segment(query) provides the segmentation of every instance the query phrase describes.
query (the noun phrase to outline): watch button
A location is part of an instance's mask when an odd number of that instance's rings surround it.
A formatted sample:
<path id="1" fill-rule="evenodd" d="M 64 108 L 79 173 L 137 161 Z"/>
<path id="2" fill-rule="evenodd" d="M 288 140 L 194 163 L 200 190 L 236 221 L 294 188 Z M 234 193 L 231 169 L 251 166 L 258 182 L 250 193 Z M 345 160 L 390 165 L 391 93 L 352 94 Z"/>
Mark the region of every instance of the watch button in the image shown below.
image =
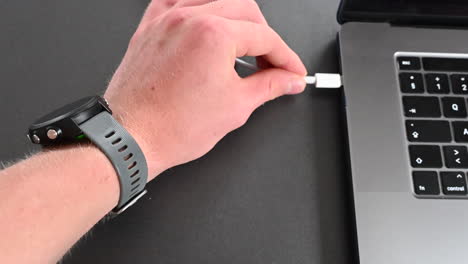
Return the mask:
<path id="1" fill-rule="evenodd" d="M 40 144 L 40 138 L 35 134 L 33 134 L 32 137 L 32 142 L 36 144 Z"/>
<path id="2" fill-rule="evenodd" d="M 47 137 L 52 140 L 53 140 L 57 139 L 60 134 L 60 129 L 48 129 L 47 132 Z"/>

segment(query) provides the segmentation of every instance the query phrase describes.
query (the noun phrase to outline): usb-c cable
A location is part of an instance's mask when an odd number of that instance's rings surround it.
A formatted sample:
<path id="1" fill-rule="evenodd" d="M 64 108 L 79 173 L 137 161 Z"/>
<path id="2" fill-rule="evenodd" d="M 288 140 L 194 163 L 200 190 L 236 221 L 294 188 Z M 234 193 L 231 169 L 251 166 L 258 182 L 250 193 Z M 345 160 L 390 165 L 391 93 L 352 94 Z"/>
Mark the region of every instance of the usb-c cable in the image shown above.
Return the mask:
<path id="1" fill-rule="evenodd" d="M 304 77 L 307 84 L 315 85 L 316 88 L 329 88 L 327 89 L 341 88 L 342 86 L 342 78 L 340 74 L 321 73 L 317 73 L 313 76 L 308 76 Z M 240 66 L 244 67 L 253 71 L 259 71 L 260 69 L 256 66 L 245 61 L 237 58 L 236 60 L 236 64 Z"/>

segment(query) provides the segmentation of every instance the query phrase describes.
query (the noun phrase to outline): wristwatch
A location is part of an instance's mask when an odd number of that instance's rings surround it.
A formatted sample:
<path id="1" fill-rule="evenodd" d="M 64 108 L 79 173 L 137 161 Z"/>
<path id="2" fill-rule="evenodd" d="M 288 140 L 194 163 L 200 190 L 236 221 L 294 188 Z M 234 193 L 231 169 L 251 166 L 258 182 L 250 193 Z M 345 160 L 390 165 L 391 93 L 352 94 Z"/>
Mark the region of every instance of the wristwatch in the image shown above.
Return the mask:
<path id="1" fill-rule="evenodd" d="M 27 136 L 32 143 L 48 147 L 67 144 L 71 144 L 88 140 L 95 144 L 107 157 L 111 162 L 116 171 L 119 178 L 120 190 L 120 197 L 117 205 L 111 212 L 113 215 L 120 214 L 133 204 L 146 193 L 145 187 L 148 175 L 148 170 L 146 160 L 142 151 L 134 139 L 112 116 L 112 112 L 106 100 L 99 96 L 91 96 L 79 100 L 62 107 L 40 118 L 30 126 Z"/>

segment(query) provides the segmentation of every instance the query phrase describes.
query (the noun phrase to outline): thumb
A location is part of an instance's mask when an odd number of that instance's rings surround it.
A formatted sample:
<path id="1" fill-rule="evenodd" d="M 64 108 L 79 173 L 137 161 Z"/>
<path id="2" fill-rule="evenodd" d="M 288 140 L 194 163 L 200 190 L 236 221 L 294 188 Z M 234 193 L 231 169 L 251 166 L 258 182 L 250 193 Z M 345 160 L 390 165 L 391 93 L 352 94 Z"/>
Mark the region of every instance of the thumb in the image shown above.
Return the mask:
<path id="1" fill-rule="evenodd" d="M 256 106 L 263 104 L 267 101 L 272 100 L 280 96 L 287 94 L 297 94 L 303 92 L 306 86 L 304 76 L 281 69 L 274 68 L 276 69 L 266 69 L 249 76 L 243 79 L 244 85 L 249 98 L 253 99 Z"/>

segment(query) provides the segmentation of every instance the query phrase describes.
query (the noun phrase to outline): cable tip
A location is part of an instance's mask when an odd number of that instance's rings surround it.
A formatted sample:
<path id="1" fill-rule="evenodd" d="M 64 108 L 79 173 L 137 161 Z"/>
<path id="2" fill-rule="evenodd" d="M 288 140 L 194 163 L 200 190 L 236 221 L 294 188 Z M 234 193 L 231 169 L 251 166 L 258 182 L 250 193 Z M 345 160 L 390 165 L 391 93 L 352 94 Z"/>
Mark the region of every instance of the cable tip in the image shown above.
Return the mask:
<path id="1" fill-rule="evenodd" d="M 315 76 L 316 80 L 315 84 L 317 89 L 318 88 L 341 88 L 342 84 L 342 79 L 340 74 L 333 74 L 317 73 Z"/>
<path id="2" fill-rule="evenodd" d="M 313 85 L 314 84 L 315 84 L 317 79 L 316 78 L 315 76 L 305 76 L 304 78 L 306 83 L 309 84 Z"/>

